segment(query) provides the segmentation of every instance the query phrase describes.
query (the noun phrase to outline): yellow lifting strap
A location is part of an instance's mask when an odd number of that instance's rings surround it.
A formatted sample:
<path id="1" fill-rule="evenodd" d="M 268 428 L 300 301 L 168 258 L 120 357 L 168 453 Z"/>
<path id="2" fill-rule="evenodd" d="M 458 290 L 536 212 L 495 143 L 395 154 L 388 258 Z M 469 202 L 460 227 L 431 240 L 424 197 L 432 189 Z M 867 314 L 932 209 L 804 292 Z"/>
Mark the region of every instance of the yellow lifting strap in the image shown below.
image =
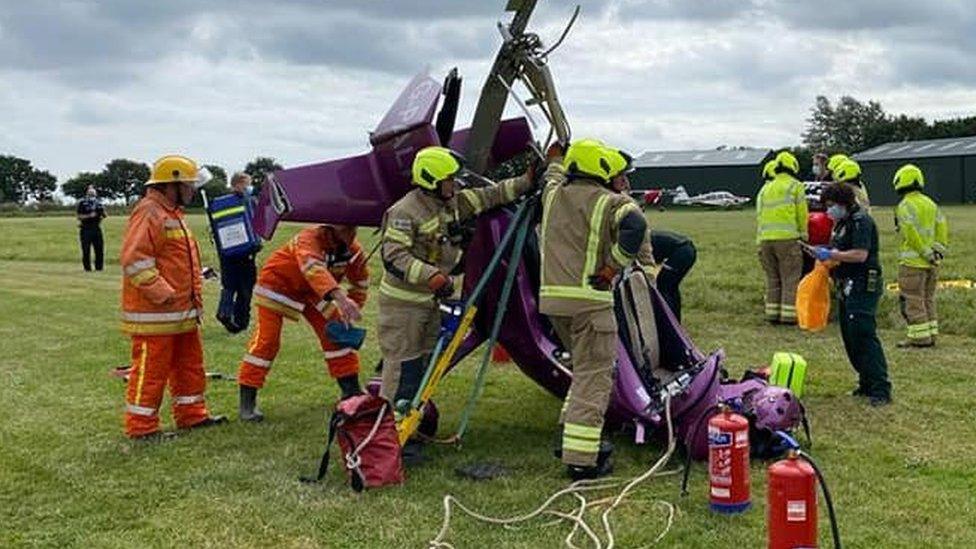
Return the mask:
<path id="1" fill-rule="evenodd" d="M 472 304 L 466 310 L 457 329 L 444 352 L 440 354 L 429 379 L 423 388 L 420 397 L 420 406 L 412 407 L 397 425 L 400 445 L 403 446 L 417 430 L 423 416 L 423 408 L 433 395 L 436 390 L 440 380 L 447 371 L 452 362 L 453 358 L 473 323 L 478 307 Z"/>

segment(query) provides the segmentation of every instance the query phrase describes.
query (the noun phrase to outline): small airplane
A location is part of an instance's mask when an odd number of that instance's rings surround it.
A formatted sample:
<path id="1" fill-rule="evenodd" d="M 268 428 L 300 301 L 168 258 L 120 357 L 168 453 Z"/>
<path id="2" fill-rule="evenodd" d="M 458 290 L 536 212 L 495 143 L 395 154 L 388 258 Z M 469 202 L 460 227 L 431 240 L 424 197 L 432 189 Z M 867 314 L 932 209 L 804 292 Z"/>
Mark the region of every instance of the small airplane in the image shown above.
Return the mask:
<path id="1" fill-rule="evenodd" d="M 746 203 L 750 202 L 752 198 L 739 196 L 727 191 L 714 191 L 693 196 L 689 195 L 683 186 L 678 186 L 673 193 L 672 204 L 680 206 L 700 206 L 712 208 L 729 209 L 735 209 L 743 207 Z"/>

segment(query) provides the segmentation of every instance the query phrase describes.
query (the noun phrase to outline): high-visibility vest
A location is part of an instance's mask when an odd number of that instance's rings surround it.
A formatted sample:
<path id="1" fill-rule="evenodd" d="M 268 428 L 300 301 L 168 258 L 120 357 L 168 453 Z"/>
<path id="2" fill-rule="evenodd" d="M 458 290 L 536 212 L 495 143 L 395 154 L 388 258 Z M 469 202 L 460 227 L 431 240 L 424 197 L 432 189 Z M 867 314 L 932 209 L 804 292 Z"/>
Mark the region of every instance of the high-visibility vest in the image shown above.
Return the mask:
<path id="1" fill-rule="evenodd" d="M 757 242 L 806 238 L 808 212 L 803 184 L 787 174 L 781 173 L 762 187 L 756 198 L 757 210 Z"/>
<path id="2" fill-rule="evenodd" d="M 899 253 L 899 264 L 919 268 L 932 268 L 929 259 L 935 251 L 945 255 L 948 244 L 948 227 L 946 218 L 936 203 L 926 195 L 919 191 L 914 191 L 906 194 L 896 208 L 896 228 L 902 237 Z"/>

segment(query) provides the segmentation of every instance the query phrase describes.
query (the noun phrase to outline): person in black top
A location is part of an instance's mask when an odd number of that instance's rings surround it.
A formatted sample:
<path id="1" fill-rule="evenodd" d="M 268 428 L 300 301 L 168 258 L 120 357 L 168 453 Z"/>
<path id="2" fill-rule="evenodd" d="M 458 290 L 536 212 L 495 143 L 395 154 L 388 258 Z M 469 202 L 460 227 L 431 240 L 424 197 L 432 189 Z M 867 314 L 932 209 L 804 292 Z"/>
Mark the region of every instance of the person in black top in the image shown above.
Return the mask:
<path id="1" fill-rule="evenodd" d="M 837 294 L 841 334 L 848 357 L 859 376 L 858 384 L 852 395 L 869 397 L 871 406 L 883 406 L 891 402 L 891 384 L 888 378 L 886 357 L 876 330 L 876 316 L 879 300 L 884 290 L 881 266 L 878 258 L 879 240 L 877 228 L 871 216 L 858 206 L 854 190 L 848 185 L 833 183 L 824 189 L 822 199 L 834 224 L 830 247 L 807 248 L 820 260 L 834 265 L 831 274 Z"/>
<path id="2" fill-rule="evenodd" d="M 257 279 L 256 252 L 230 257 L 220 256 L 222 291 L 217 313 L 217 318 L 230 333 L 237 333 L 247 329 L 250 319 L 251 300 L 254 286 Z M 244 197 L 248 204 L 246 210 L 248 215 L 253 215 L 255 199 L 253 195 L 252 179 L 247 173 L 237 172 L 232 176 L 230 184 L 233 192 Z"/>
<path id="3" fill-rule="evenodd" d="M 696 262 L 697 254 L 695 246 L 691 239 L 684 235 L 668 231 L 652 229 L 650 233 L 653 257 L 656 264 L 661 266 L 656 278 L 657 288 L 680 323 L 681 317 L 681 301 L 680 284 Z"/>
<path id="4" fill-rule="evenodd" d="M 85 271 L 92 271 L 90 252 L 94 247 L 95 271 L 103 271 L 104 241 L 100 226 L 101 220 L 106 217 L 105 209 L 97 197 L 97 191 L 93 186 L 89 185 L 86 190 L 86 196 L 79 201 L 76 210 L 76 216 L 79 221 L 80 237 L 82 252 L 82 262 Z"/>

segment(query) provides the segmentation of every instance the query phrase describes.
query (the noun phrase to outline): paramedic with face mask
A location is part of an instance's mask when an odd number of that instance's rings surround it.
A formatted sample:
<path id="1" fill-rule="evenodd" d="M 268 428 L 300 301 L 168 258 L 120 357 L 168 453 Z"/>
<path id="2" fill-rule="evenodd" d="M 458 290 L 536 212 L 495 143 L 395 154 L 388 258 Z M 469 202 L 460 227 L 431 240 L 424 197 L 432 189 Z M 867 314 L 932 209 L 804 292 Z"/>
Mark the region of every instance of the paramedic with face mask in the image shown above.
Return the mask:
<path id="1" fill-rule="evenodd" d="M 881 267 L 878 256 L 879 244 L 878 231 L 873 219 L 858 205 L 853 187 L 843 183 L 833 183 L 824 190 L 822 199 L 834 224 L 830 247 L 824 246 L 808 248 L 818 260 L 833 266 L 831 273 L 835 288 L 839 308 L 838 317 L 846 354 L 859 377 L 858 385 L 851 393 L 855 396 L 869 397 L 871 406 L 883 406 L 891 402 L 891 385 L 888 378 L 886 357 L 876 329 L 876 316 L 879 302 L 884 290 Z"/>

